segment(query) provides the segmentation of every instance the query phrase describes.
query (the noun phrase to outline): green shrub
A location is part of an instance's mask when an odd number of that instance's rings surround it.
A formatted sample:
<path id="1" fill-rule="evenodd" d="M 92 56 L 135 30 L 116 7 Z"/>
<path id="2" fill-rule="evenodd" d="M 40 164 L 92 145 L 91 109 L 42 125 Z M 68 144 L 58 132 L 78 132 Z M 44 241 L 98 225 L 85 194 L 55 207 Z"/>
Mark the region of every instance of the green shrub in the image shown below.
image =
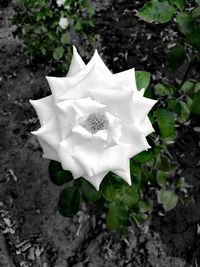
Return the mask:
<path id="1" fill-rule="evenodd" d="M 28 50 L 48 65 L 52 71 L 56 72 L 57 75 L 66 75 L 67 70 L 71 59 L 71 49 L 72 43 L 77 42 L 83 44 L 85 56 L 91 50 L 91 46 L 95 44 L 96 36 L 94 33 L 94 25 L 93 20 L 94 10 L 88 0 L 51 0 L 53 1 L 45 0 L 13 0 L 14 14 L 12 22 L 16 27 L 15 34 L 19 36 L 24 42 Z M 66 23 L 65 27 L 59 24 L 61 18 L 64 18 Z"/>

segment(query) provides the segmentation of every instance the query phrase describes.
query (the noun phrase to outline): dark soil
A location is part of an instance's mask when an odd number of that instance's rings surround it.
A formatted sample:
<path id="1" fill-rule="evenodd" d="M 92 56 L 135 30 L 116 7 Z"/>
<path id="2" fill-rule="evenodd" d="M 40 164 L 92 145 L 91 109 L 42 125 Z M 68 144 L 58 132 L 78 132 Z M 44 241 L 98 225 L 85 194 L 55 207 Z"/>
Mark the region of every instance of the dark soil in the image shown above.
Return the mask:
<path id="1" fill-rule="evenodd" d="M 200 266 L 200 193 L 200 173 L 199 130 L 197 123 L 197 118 L 193 117 L 179 131 L 177 141 L 170 150 L 173 156 L 180 164 L 180 170 L 188 183 L 193 185 L 193 193 L 194 201 L 187 208 L 180 203 L 175 209 L 162 216 L 155 214 L 151 225 L 145 224 L 138 230 L 134 226 L 130 226 L 128 238 L 122 237 L 105 229 L 104 216 L 98 218 L 92 212 L 92 207 L 83 205 L 81 211 L 72 220 L 64 218 L 58 213 L 56 206 L 60 190 L 50 182 L 48 175 L 48 160 L 42 158 L 41 149 L 37 141 L 29 132 L 38 127 L 38 120 L 28 100 L 42 97 L 48 94 L 49 90 L 45 78 L 48 73 L 48 68 L 41 64 L 34 65 L 31 56 L 24 52 L 21 41 L 12 37 L 12 28 L 8 19 L 12 13 L 12 6 L 0 9 L 0 111 L 1 117 L 0 138 L 0 232 L 0 267 L 24 266 L 46 267 L 85 266 L 89 267 L 114 266 L 142 267 L 155 266 L 177 267 L 184 266 Z M 101 40 L 100 51 L 103 55 L 109 67 L 115 72 L 133 67 L 139 70 L 146 70 L 152 72 L 154 81 L 169 80 L 175 77 L 182 78 L 186 65 L 174 75 L 165 64 L 166 54 L 163 43 L 169 41 L 176 33 L 173 25 L 164 26 L 147 24 L 139 21 L 134 15 L 134 10 L 142 5 L 144 1 L 119 1 L 106 1 L 102 7 L 96 0 L 96 6 L 99 11 L 96 17 L 97 26 L 100 32 Z M 200 81 L 200 77 L 195 76 L 196 71 L 190 73 L 191 77 Z"/>

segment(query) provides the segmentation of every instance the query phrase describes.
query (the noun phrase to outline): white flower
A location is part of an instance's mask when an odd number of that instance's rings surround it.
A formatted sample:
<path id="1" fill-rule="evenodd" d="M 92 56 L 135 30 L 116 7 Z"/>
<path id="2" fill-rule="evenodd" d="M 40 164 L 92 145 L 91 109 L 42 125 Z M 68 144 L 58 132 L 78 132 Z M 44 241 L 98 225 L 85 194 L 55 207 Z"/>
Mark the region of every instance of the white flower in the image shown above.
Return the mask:
<path id="1" fill-rule="evenodd" d="M 107 173 L 110 171 L 120 176 L 131 186 L 130 168 L 129 164 L 130 158 L 139 153 L 150 148 L 145 137 L 154 131 L 147 115 L 150 110 L 157 101 L 143 97 L 143 91 L 137 91 L 135 77 L 135 70 L 131 69 L 114 75 L 109 71 L 96 51 L 89 63 L 85 65 L 78 53 L 75 47 L 73 47 L 73 58 L 67 76 L 62 78 L 52 77 L 46 77 L 53 95 L 37 100 L 30 101 L 36 111 L 40 121 L 41 128 L 33 133 L 37 136 L 40 143 L 43 149 L 44 157 L 61 162 L 63 169 L 71 171 L 75 180 L 76 178 L 83 177 L 87 180 L 98 190 L 101 182 Z"/>
<path id="2" fill-rule="evenodd" d="M 61 17 L 59 21 L 59 25 L 62 29 L 66 29 L 69 24 L 69 20 L 67 18 Z"/>
<path id="3" fill-rule="evenodd" d="M 57 0 L 56 2 L 58 6 L 59 7 L 60 7 L 65 4 L 65 0 Z"/>

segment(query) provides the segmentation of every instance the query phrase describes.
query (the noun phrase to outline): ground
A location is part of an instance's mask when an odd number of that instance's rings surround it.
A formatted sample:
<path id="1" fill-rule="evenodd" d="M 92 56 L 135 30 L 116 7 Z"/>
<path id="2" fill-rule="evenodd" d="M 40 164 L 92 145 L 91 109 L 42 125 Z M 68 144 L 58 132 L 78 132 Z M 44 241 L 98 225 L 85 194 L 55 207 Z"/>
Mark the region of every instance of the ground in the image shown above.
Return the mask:
<path id="1" fill-rule="evenodd" d="M 29 132 L 38 128 L 38 121 L 35 113 L 30 104 L 28 99 L 36 99 L 48 94 L 49 90 L 44 77 L 48 74 L 48 68 L 41 64 L 34 64 L 33 58 L 24 51 L 24 47 L 21 41 L 13 37 L 9 19 L 12 13 L 12 5 L 0 9 L 0 115 L 1 113 L 0 142 L 1 159 L 0 172 L 0 267 L 26 266 L 45 267 L 86 266 L 91 267 L 112 266 L 146 266 L 165 266 L 169 267 L 200 266 L 200 212 L 200 185 L 199 181 L 200 177 L 199 128 L 197 124 L 198 119 L 194 116 L 179 130 L 177 141 L 170 149 L 172 156 L 180 163 L 180 170 L 188 183 L 193 185 L 193 191 L 194 202 L 187 207 L 180 204 L 164 216 L 160 216 L 155 212 L 152 223 L 143 225 L 140 229 L 133 225 L 129 229 L 129 234 L 126 238 L 105 229 L 104 216 L 100 217 L 94 216 L 92 205 L 83 205 L 81 211 L 72 219 L 63 218 L 58 212 L 56 207 L 60 189 L 51 183 L 48 176 L 48 160 L 42 158 L 42 151 L 35 137 Z M 96 17 L 96 21 L 99 28 L 101 39 L 100 51 L 110 68 L 115 72 L 135 66 L 139 70 L 146 70 L 151 72 L 153 76 L 153 82 L 174 77 L 181 78 L 185 66 L 175 75 L 163 64 L 166 52 L 161 44 L 164 36 L 173 37 L 173 25 L 159 28 L 155 25 L 148 25 L 134 18 L 134 9 L 142 6 L 142 1 L 117 1 L 118 5 L 113 1 L 106 1 L 100 8 L 96 0 L 100 12 Z"/>

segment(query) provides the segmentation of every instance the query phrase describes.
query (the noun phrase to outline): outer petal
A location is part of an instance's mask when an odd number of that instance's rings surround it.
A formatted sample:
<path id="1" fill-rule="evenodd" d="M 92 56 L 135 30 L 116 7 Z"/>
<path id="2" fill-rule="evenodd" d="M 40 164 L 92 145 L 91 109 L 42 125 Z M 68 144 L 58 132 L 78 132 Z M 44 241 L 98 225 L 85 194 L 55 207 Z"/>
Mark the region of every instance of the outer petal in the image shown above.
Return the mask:
<path id="1" fill-rule="evenodd" d="M 73 47 L 73 54 L 71 62 L 67 75 L 67 77 L 70 77 L 75 75 L 79 73 L 85 66 L 85 64 L 80 56 L 77 51 L 76 47 L 74 45 Z"/>
<path id="2" fill-rule="evenodd" d="M 87 143 L 80 145 L 76 146 L 72 156 L 77 162 L 79 162 L 84 169 L 88 176 L 93 176 L 106 171 L 113 170 L 120 170 L 124 171 L 126 168 L 126 162 L 129 155 L 130 146 L 128 145 L 117 145 L 103 149 L 101 149 L 93 143 L 91 146 L 91 142 L 87 142 Z"/>
<path id="3" fill-rule="evenodd" d="M 90 90 L 91 94 L 94 98 L 95 99 L 102 103 L 106 105 L 108 111 L 109 111 L 116 116 L 125 120 L 129 120 L 134 121 L 135 117 L 135 114 L 131 111 L 133 111 L 133 92 L 129 91 L 117 90 L 109 90 L 102 88 L 104 89 L 100 89 Z"/>
<path id="4" fill-rule="evenodd" d="M 146 136 L 152 133 L 153 131 L 154 133 L 154 129 L 151 123 L 149 118 L 148 117 L 147 115 L 146 118 L 141 122 L 141 126 L 145 135 Z"/>
<path id="5" fill-rule="evenodd" d="M 137 91 L 137 89 L 135 77 L 135 69 L 133 68 L 128 70 L 115 74 L 115 79 L 116 79 L 118 83 L 122 84 L 126 90 L 135 91 Z"/>
<path id="6" fill-rule="evenodd" d="M 53 98 L 52 96 L 48 96 L 43 98 L 42 98 L 38 100 L 30 100 L 31 105 L 33 106 L 39 118 L 41 126 L 42 125 L 43 125 L 53 118 L 54 116 L 55 118 L 55 114 Z"/>
<path id="7" fill-rule="evenodd" d="M 59 100 L 59 97 L 63 95 L 66 91 L 70 89 L 72 85 L 76 82 L 76 79 L 73 77 L 58 77 L 60 78 L 47 76 L 46 77 L 47 80 L 52 93 L 53 99 L 54 97 L 54 101 L 56 104 Z"/>
<path id="8" fill-rule="evenodd" d="M 96 50 L 92 58 L 86 66 L 80 71 L 79 71 L 77 75 L 71 77 L 67 77 L 59 78 L 46 76 L 48 77 L 46 77 L 50 87 L 55 102 L 58 102 L 60 97 L 69 90 L 73 86 L 78 83 L 83 79 L 84 79 L 87 74 L 94 68 L 92 67 L 98 68 L 99 72 L 100 71 L 106 76 L 113 80 L 113 83 L 115 80 L 113 74 L 111 73 L 103 62 L 99 55 L 97 51 Z M 95 86 L 97 85 L 95 82 Z M 82 90 L 83 94 L 84 90 Z"/>
<path id="9" fill-rule="evenodd" d="M 75 99 L 83 97 L 87 97 L 90 93 L 87 91 L 93 90 L 97 90 L 97 89 L 101 90 L 102 88 L 113 89 L 119 86 L 118 85 L 115 81 L 116 80 L 112 79 L 102 71 L 99 67 L 95 65 L 81 80 L 74 85 L 68 90 L 60 98 L 60 100 Z"/>
<path id="10" fill-rule="evenodd" d="M 97 175 L 93 176 L 84 176 L 84 178 L 94 186 L 97 191 L 99 191 L 99 188 L 101 183 L 103 179 L 107 174 L 109 172 L 104 172 Z"/>
<path id="11" fill-rule="evenodd" d="M 94 66 L 98 66 L 103 73 L 108 76 L 113 77 L 113 74 L 112 73 L 107 67 L 100 56 L 99 55 L 97 50 L 95 50 L 94 54 L 91 60 L 88 64 L 88 65 L 90 64 Z"/>
<path id="12" fill-rule="evenodd" d="M 145 119 L 147 115 L 152 108 L 157 102 L 156 100 L 153 100 L 142 96 L 140 92 L 135 92 L 134 94 L 132 106 L 133 107 L 132 112 L 134 113 L 134 117 L 137 118 L 138 121 L 141 122 Z"/>
<path id="13" fill-rule="evenodd" d="M 112 172 L 118 175 L 119 176 L 130 185 L 131 185 L 131 181 L 130 168 L 130 159 L 128 159 L 127 162 L 127 166 L 125 170 L 126 171 L 113 170 Z"/>
<path id="14" fill-rule="evenodd" d="M 120 142 L 131 145 L 131 149 L 130 151 L 129 158 L 130 158 L 141 152 L 150 148 L 150 147 L 145 137 L 144 133 L 139 130 L 137 124 L 130 124 L 124 123 L 122 126 L 122 134 Z"/>
<path id="15" fill-rule="evenodd" d="M 55 118 L 52 118 L 48 123 L 44 124 L 41 128 L 36 131 L 35 131 L 31 133 L 37 136 L 42 148 L 43 148 L 44 155 L 42 155 L 46 158 L 56 160 L 58 161 L 57 150 L 57 146 L 60 141 L 60 136 L 58 132 L 57 125 Z"/>
<path id="16" fill-rule="evenodd" d="M 80 134 L 74 133 L 73 134 L 69 136 L 69 138 L 59 143 L 58 147 L 58 151 L 59 161 L 61 162 L 63 169 L 71 171 L 75 179 L 84 175 L 85 174 L 85 170 L 84 169 L 80 164 L 81 163 L 77 162 L 73 157 L 72 159 L 72 154 L 74 150 L 75 145 L 78 145 L 83 143 L 84 141 L 84 136 L 80 136 Z M 85 136 L 86 138 L 87 141 L 87 136 Z"/>
<path id="17" fill-rule="evenodd" d="M 117 117 L 113 116 L 111 113 L 107 112 L 105 112 L 106 116 L 108 120 L 108 134 L 109 132 L 108 139 L 108 144 L 112 145 L 121 143 L 120 142 L 121 132 L 121 120 Z"/>

